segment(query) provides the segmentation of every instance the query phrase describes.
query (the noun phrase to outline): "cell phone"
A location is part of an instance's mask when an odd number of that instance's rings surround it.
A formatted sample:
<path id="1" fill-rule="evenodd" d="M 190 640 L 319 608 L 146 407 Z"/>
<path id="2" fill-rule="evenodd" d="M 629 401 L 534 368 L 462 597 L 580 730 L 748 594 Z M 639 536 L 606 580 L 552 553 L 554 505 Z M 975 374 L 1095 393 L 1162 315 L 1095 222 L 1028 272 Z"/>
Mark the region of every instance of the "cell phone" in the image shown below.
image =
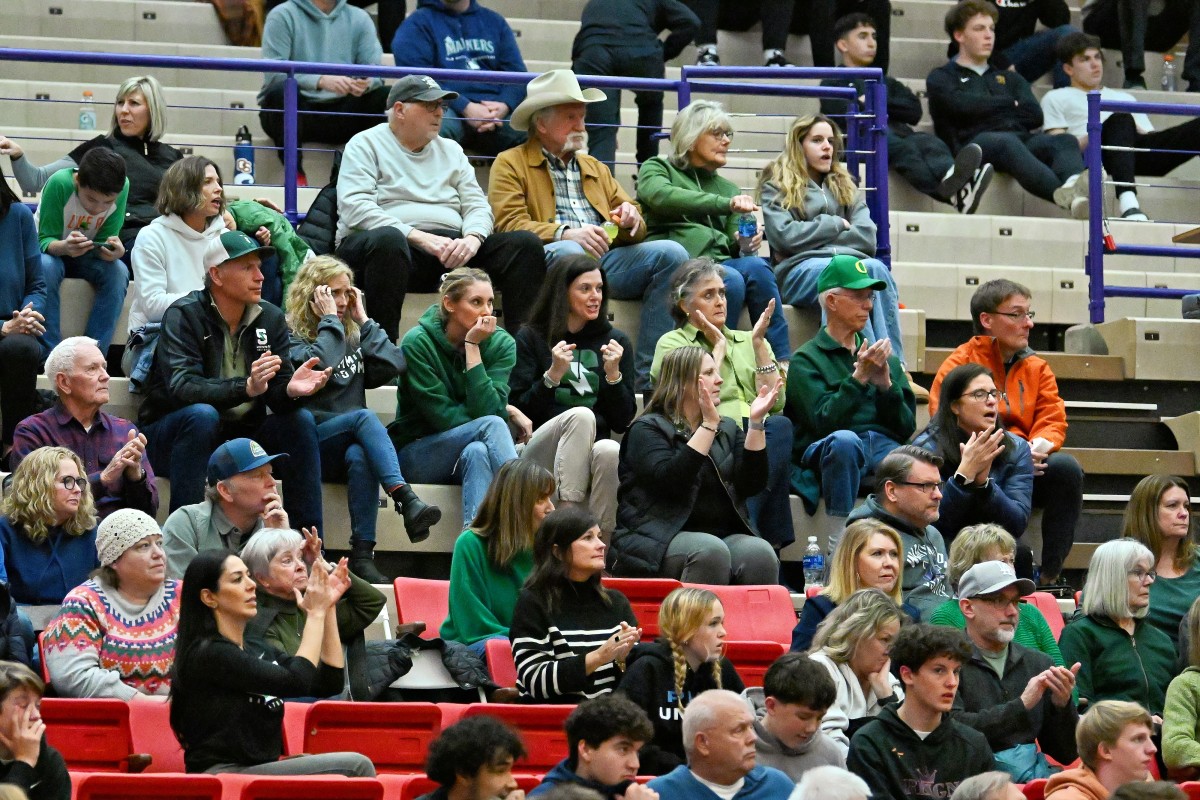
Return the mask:
<path id="1" fill-rule="evenodd" d="M 115 250 L 115 246 L 107 242 L 101 243 L 96 243 L 98 247 L 103 248 L 111 252 Z"/>

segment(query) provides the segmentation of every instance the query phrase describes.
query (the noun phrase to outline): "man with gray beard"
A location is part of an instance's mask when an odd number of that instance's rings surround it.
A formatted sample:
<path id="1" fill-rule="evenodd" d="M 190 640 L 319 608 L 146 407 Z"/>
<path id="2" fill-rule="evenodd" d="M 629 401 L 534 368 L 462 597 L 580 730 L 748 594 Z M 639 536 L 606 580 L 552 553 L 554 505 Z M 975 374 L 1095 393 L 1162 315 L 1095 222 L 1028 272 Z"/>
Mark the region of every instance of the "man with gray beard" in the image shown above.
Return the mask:
<path id="1" fill-rule="evenodd" d="M 973 566 L 959 581 L 959 604 L 966 621 L 966 632 L 972 646 L 972 656 L 962 667 L 960 684 L 954 703 L 952 718 L 985 734 L 994 752 L 997 766 L 1011 773 L 1015 782 L 1022 782 L 1050 775 L 1050 769 L 1039 747 L 1064 765 L 1077 757 L 1074 733 L 1078 718 L 1073 692 L 1080 663 L 1069 668 L 1055 666 L 1048 655 L 1013 642 L 1021 599 L 1036 590 L 1031 580 L 1017 578 L 1011 565 L 1001 561 L 987 561 Z"/>

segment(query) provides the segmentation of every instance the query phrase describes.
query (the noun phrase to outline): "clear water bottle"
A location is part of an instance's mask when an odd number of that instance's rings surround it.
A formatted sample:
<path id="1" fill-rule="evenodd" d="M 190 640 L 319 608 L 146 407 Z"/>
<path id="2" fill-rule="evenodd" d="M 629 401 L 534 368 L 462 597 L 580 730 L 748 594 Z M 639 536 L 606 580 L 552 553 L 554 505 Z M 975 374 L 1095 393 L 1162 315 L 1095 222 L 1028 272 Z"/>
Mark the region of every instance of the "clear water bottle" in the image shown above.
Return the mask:
<path id="1" fill-rule="evenodd" d="M 243 125 L 238 131 L 235 137 L 235 143 L 234 154 L 235 158 L 234 173 L 234 184 L 239 185 L 255 184 L 255 156 L 251 134 L 247 126 Z"/>
<path id="2" fill-rule="evenodd" d="M 79 110 L 78 127 L 81 130 L 95 130 L 97 120 L 93 97 L 93 93 L 89 90 L 84 90 L 82 94 L 82 102 Z"/>
<path id="3" fill-rule="evenodd" d="M 1166 54 L 1163 58 L 1163 68 L 1161 80 L 1161 91 L 1172 92 L 1176 91 L 1177 81 L 1176 67 L 1173 54 Z"/>
<path id="4" fill-rule="evenodd" d="M 819 546 L 817 536 L 809 536 L 803 559 L 803 570 L 806 589 L 813 587 L 821 587 L 825 568 L 825 558 Z"/>
<path id="5" fill-rule="evenodd" d="M 742 256 L 754 254 L 750 249 L 750 243 L 753 238 L 758 232 L 758 226 L 756 217 L 751 213 L 743 213 L 738 218 L 738 236 L 739 248 Z"/>

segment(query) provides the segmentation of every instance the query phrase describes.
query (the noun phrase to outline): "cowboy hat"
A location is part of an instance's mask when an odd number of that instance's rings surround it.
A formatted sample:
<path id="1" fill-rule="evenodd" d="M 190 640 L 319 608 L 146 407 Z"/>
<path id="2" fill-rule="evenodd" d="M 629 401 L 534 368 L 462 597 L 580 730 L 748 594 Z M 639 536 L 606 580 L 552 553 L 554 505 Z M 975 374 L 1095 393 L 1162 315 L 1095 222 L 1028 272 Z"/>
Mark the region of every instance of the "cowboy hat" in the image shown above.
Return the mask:
<path id="1" fill-rule="evenodd" d="M 529 82 L 526 97 L 511 114 L 510 126 L 517 131 L 528 131 L 531 116 L 538 111 L 556 105 L 574 103 L 595 103 L 606 99 L 605 93 L 598 89 L 592 88 L 581 90 L 576 77 L 570 69 L 557 69 L 543 73 Z"/>

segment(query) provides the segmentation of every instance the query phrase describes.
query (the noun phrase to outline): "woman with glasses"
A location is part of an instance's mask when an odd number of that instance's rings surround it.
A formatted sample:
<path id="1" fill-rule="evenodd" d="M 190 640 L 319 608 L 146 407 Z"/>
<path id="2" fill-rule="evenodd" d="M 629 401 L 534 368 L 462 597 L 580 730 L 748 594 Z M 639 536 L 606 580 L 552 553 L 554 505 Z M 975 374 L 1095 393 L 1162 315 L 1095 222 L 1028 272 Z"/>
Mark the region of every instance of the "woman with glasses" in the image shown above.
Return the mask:
<path id="1" fill-rule="evenodd" d="M 668 239 L 682 244 L 691 258 L 708 257 L 724 267 L 729 319 L 735 328 L 745 303 L 752 320 L 758 320 L 772 299 L 778 311 L 784 306 L 770 263 L 758 255 L 763 236 L 756 220 L 753 235 L 740 236 L 740 220 L 760 209 L 753 197 L 716 171 L 728 164 L 728 152 L 734 135 L 732 120 L 719 102 L 695 101 L 677 115 L 670 132 L 671 154 L 651 158 L 642 164 L 637 181 L 637 194 L 647 224 L 647 241 Z M 787 323 L 781 312 L 772 315 L 765 337 L 784 368 L 791 354 Z"/>
<path id="2" fill-rule="evenodd" d="M 1166 690 L 1176 672 L 1176 650 L 1169 637 L 1146 620 L 1150 602 L 1150 588 L 1156 579 L 1154 554 L 1141 543 L 1128 537 L 1105 542 L 1093 553 L 1084 587 L 1080 616 L 1063 630 L 1059 643 L 1066 664 L 1080 663 L 1077 685 L 1081 705 L 1102 700 L 1125 700 L 1139 703 L 1161 722 Z"/>
<path id="3" fill-rule="evenodd" d="M 1018 538 L 1024 531 L 1031 516 L 1033 465 L 1029 446 L 1024 440 L 1006 433 L 1000 425 L 998 417 L 998 392 L 991 374 L 983 365 L 968 363 L 955 368 L 942 381 L 937 411 L 927 427 L 913 442 L 944 459 L 940 470 L 945 484 L 935 525 L 949 543 L 964 526 L 979 523 L 996 523 Z M 1017 572 L 1023 577 L 1032 577 L 1032 563 L 1018 563 Z"/>
<path id="4" fill-rule="evenodd" d="M 1200 595 L 1200 570 L 1197 566 L 1197 550 L 1190 515 L 1190 494 L 1188 484 L 1180 477 L 1165 475 L 1150 475 L 1140 481 L 1134 489 L 1124 513 L 1122 536 L 1139 541 L 1154 553 L 1157 578 L 1151 585 L 1148 621 L 1168 635 L 1174 643 L 1179 644 L 1180 624 L 1195 598 Z"/>

